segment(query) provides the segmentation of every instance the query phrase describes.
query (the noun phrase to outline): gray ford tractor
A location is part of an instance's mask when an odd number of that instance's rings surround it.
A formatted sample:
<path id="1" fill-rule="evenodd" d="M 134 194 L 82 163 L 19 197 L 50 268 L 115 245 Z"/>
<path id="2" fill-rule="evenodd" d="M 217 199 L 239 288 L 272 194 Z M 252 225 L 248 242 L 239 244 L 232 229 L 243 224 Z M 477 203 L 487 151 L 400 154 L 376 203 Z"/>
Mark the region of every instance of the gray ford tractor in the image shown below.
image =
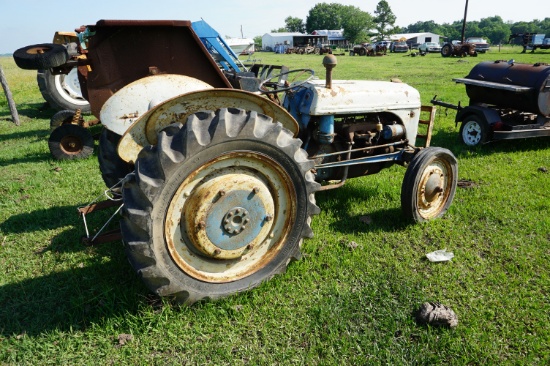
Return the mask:
<path id="1" fill-rule="evenodd" d="M 422 107 L 418 91 L 405 83 L 357 80 L 332 80 L 332 73 L 337 61 L 333 55 L 325 56 L 326 80 L 315 79 L 311 70 L 269 65 L 242 65 L 215 31 L 204 22 L 172 21 L 124 21 L 102 20 L 80 32 L 79 56 L 64 59 L 51 67 L 58 73 L 77 66 L 83 94 L 104 127 L 99 146 L 99 159 L 102 176 L 114 195 L 120 194 L 121 234 L 130 263 L 150 289 L 157 294 L 190 304 L 204 298 L 215 299 L 250 289 L 284 270 L 291 260 L 299 258 L 302 239 L 312 237 L 311 218 L 320 211 L 315 200 L 315 192 L 341 187 L 349 178 L 373 174 L 394 164 L 407 166 L 400 196 L 405 218 L 421 222 L 441 217 L 451 205 L 457 184 L 457 161 L 448 149 L 429 147 L 435 107 Z M 87 206 L 81 212 L 90 213 L 96 206 Z M 423 146 L 417 146 L 417 139 L 423 139 Z M 428 114 L 428 119 L 421 119 L 421 113 Z M 97 235 L 89 241 L 101 240 Z"/>

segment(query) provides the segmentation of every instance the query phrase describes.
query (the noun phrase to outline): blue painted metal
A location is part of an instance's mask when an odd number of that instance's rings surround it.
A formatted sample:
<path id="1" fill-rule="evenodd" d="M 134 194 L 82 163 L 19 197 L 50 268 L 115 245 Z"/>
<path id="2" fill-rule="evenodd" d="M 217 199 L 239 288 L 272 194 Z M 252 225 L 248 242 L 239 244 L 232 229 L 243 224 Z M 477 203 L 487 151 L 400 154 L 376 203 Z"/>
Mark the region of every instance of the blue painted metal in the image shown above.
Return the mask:
<path id="1" fill-rule="evenodd" d="M 320 116 L 319 127 L 318 139 L 320 143 L 325 144 L 330 144 L 334 142 L 334 115 L 325 115 L 324 116 Z"/>
<path id="2" fill-rule="evenodd" d="M 238 57 L 227 44 L 219 34 L 219 33 L 203 20 L 200 21 L 192 22 L 192 27 L 195 32 L 217 63 L 221 65 L 225 70 L 230 71 L 232 70 L 237 72 L 246 71 L 244 66 L 238 59 Z"/>
<path id="3" fill-rule="evenodd" d="M 294 93 L 290 95 L 286 95 L 283 103 L 283 107 L 288 111 L 299 124 L 301 129 L 306 129 L 311 118 L 310 112 L 311 106 L 313 99 L 313 92 L 309 89 L 305 88 L 301 88 Z"/>
<path id="4" fill-rule="evenodd" d="M 233 250 L 241 248 L 247 245 L 257 237 L 266 221 L 266 209 L 261 199 L 249 190 L 232 190 L 231 192 L 219 198 L 219 199 L 208 213 L 207 217 L 205 230 L 209 240 L 217 247 L 224 250 Z M 227 225 L 225 221 L 229 212 L 234 212 L 238 208 L 246 210 L 246 217 L 240 216 L 243 221 L 245 218 L 249 220 L 245 225 L 238 221 L 232 225 L 230 221 Z M 246 227 L 237 233 L 229 233 L 226 226 L 233 226 L 235 229 L 244 226 Z"/>

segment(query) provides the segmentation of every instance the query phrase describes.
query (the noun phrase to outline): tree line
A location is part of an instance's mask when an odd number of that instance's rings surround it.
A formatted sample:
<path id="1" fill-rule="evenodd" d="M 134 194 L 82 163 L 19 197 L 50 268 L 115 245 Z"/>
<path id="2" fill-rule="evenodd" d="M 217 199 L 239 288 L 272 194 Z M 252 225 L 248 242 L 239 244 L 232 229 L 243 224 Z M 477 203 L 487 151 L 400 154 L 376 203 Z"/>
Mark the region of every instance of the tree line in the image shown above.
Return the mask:
<path id="1" fill-rule="evenodd" d="M 450 23 L 437 24 L 433 21 L 419 21 L 406 27 L 395 26 L 396 17 L 393 13 L 389 4 L 386 0 L 381 0 L 377 5 L 372 15 L 356 7 L 334 3 L 319 3 L 310 9 L 305 20 L 290 16 L 285 19 L 285 26 L 271 32 L 290 32 L 311 33 L 315 30 L 322 30 L 327 29 L 332 30 L 343 29 L 344 35 L 349 42 L 356 43 L 368 41 L 372 38 L 381 39 L 387 39 L 391 34 L 406 33 L 415 33 L 428 32 L 438 34 L 450 41 L 461 38 L 463 21 L 457 20 Z M 508 43 L 511 34 L 534 33 L 550 34 L 550 18 L 525 22 L 504 22 L 500 16 L 496 15 L 476 21 L 466 21 L 465 38 L 477 36 L 485 38 L 489 43 L 494 44 Z M 521 39 L 512 39 L 512 43 L 521 44 Z"/>

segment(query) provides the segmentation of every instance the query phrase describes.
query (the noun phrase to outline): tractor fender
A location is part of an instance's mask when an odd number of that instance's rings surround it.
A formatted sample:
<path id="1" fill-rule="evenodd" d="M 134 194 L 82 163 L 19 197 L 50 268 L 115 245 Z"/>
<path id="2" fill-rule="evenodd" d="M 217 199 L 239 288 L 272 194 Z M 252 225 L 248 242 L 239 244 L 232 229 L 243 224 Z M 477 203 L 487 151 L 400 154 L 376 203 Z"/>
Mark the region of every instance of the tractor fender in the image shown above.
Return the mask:
<path id="1" fill-rule="evenodd" d="M 135 163 L 138 153 L 146 146 L 157 144 L 157 136 L 161 129 L 173 123 L 180 123 L 184 124 L 189 116 L 200 111 L 215 111 L 221 108 L 239 108 L 264 114 L 279 122 L 297 137 L 299 130 L 298 123 L 283 107 L 258 94 L 235 89 L 217 88 L 189 92 L 165 101 L 155 106 L 137 118 L 122 136 L 118 146 L 118 154 L 121 159 L 129 163 Z"/>
<path id="2" fill-rule="evenodd" d="M 471 115 L 475 115 L 485 120 L 490 125 L 500 121 L 501 120 L 499 114 L 496 110 L 486 107 L 474 105 L 460 108 L 456 114 L 455 121 L 455 127 L 458 126 L 458 123 L 463 121 L 467 116 Z"/>
<path id="3" fill-rule="evenodd" d="M 163 102 L 179 95 L 193 91 L 213 88 L 212 86 L 198 79 L 183 75 L 171 74 L 159 74 L 161 75 L 148 76 L 137 80 L 125 86 L 109 97 L 102 107 L 100 113 L 100 119 L 103 125 L 109 130 L 119 135 L 123 135 L 137 119 L 153 107 Z"/>

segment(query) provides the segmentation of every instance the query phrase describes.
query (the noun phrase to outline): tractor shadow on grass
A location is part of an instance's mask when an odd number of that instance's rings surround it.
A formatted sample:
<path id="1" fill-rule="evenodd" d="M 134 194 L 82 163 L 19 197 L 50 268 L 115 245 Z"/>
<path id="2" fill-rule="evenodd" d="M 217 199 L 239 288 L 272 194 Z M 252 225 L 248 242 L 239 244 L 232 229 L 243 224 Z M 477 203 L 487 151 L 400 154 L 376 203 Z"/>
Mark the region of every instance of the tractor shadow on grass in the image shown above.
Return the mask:
<path id="1" fill-rule="evenodd" d="M 147 291 L 133 272 L 127 262 L 119 258 L 115 258 L 108 261 L 102 260 L 99 254 L 91 263 L 77 263 L 72 269 L 57 272 L 51 271 L 46 275 L 40 275 L 0 287 L 0 337 L 38 336 L 44 333 L 59 332 L 83 331 L 92 324 L 98 324 L 114 317 L 123 317 L 127 314 L 136 313 L 138 305 L 147 295 Z"/>
<path id="2" fill-rule="evenodd" d="M 332 212 L 334 217 L 329 225 L 331 230 L 342 234 L 383 230 L 381 231 L 393 232 L 402 230 L 415 223 L 404 218 L 400 208 L 373 209 L 369 203 L 374 199 L 379 198 L 382 193 L 374 186 L 364 187 L 360 187 L 349 185 L 344 186 L 331 191 L 316 194 L 317 205 L 324 211 Z M 359 214 L 351 214 L 349 209 L 351 205 L 356 205 L 359 203 L 364 204 L 364 210 Z M 394 198 L 388 198 L 388 201 L 396 199 Z M 404 174 L 404 169 L 400 174 Z M 399 205 L 399 201 L 395 203 Z"/>
<path id="3" fill-rule="evenodd" d="M 39 153 L 35 154 L 31 154 L 24 157 L 15 158 L 9 159 L 0 159 L 0 167 L 4 167 L 12 165 L 28 163 L 37 163 L 47 161 L 48 159 L 52 159 L 52 155 L 45 153 Z"/>
<path id="4" fill-rule="evenodd" d="M 81 242 L 81 238 L 86 235 L 85 227 L 82 219 L 77 210 L 78 206 L 58 206 L 10 216 L 9 218 L 0 224 L 0 231 L 6 236 L 11 236 L 21 234 L 28 234 L 33 232 L 48 231 L 54 230 L 65 227 L 71 227 L 51 239 L 50 245 L 42 249 L 41 253 L 48 251 L 57 253 L 76 252 L 80 252 L 86 248 Z M 91 235 L 97 232 L 108 220 L 115 213 L 116 207 L 115 207 L 92 213 L 87 215 L 87 224 Z M 119 217 L 115 217 L 105 230 L 109 230 L 118 228 Z"/>
<path id="5" fill-rule="evenodd" d="M 91 247 L 84 246 L 79 240 L 84 230 L 74 207 L 64 206 L 13 216 L 6 221 L 0 224 L 0 229 L 8 240 L 7 246 L 17 245 L 16 235 L 36 231 L 52 230 L 67 226 L 72 227 L 64 230 L 43 247 L 33 245 L 32 241 L 20 244 L 28 248 L 27 260 L 45 264 L 32 266 L 34 273 L 28 275 L 21 281 L 14 281 L 0 287 L 0 337 L 37 336 L 45 332 L 58 331 L 84 330 L 92 324 L 100 323 L 106 319 L 134 312 L 149 294 L 127 261 L 120 240 Z M 25 263 L 7 261 L 3 267 L 8 277 L 10 271 L 19 272 L 26 267 Z M 74 219 L 67 214 L 67 210 L 75 210 Z M 56 262 L 60 262 L 59 266 L 63 270 L 56 271 Z"/>
<path id="6" fill-rule="evenodd" d="M 43 141 L 47 139 L 50 133 L 50 131 L 46 129 L 41 130 L 21 131 L 17 131 L 18 127 L 14 126 L 14 130 L 15 132 L 7 134 L 0 134 L 0 142 L 2 142 L 14 139 L 33 139 L 29 142 L 38 142 Z"/>

